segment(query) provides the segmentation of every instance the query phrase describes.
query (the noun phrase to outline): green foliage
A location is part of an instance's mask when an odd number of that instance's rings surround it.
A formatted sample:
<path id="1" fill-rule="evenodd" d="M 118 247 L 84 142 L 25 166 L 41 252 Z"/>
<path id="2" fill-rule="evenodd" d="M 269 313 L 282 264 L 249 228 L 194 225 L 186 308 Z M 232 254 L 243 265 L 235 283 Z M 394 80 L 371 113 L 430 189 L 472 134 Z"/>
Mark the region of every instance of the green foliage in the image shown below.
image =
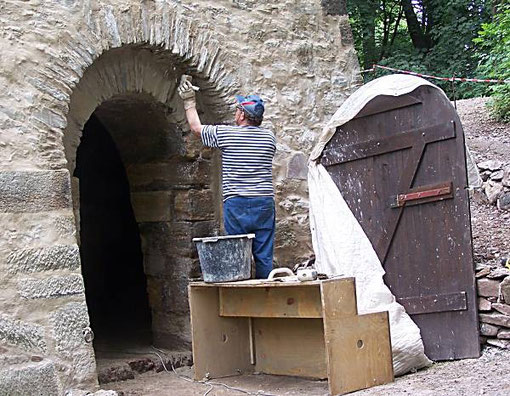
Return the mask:
<path id="1" fill-rule="evenodd" d="M 483 24 L 478 36 L 473 40 L 483 50 L 478 53 L 479 64 L 478 69 L 479 73 L 495 79 L 510 80 L 510 4 L 502 4 L 498 8 L 492 22 Z M 506 122 L 510 122 L 510 83 L 495 85 L 491 87 L 492 97 L 489 105 L 496 118 Z"/>
<path id="2" fill-rule="evenodd" d="M 482 24 L 490 21 L 492 0 L 348 0 L 348 8 L 360 61 L 364 68 L 368 68 L 374 63 L 425 74 L 447 77 L 463 77 L 472 78 L 477 75 L 477 55 L 480 43 L 473 41 Z M 483 95 L 489 93 L 488 86 L 472 83 L 454 83 L 434 80 L 450 97 L 463 98 Z M 380 71 L 376 74 L 364 75 L 367 80 L 388 73 Z M 375 26 L 373 36 L 368 29 L 373 25 Z"/>

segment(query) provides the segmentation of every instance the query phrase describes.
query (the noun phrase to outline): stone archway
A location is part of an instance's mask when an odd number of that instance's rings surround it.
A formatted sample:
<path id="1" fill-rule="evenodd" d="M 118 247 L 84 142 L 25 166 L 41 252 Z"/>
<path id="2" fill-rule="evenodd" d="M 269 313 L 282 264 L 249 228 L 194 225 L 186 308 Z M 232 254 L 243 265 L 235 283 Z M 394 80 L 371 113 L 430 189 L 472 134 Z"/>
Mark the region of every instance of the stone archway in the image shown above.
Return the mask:
<path id="1" fill-rule="evenodd" d="M 177 79 L 185 71 L 194 72 L 174 56 L 156 47 L 145 45 L 131 45 L 109 50 L 99 57 L 85 72 L 72 94 L 63 141 L 69 171 L 72 177 L 73 204 L 78 233 L 84 237 L 80 247 L 86 294 L 93 330 L 104 332 L 108 326 L 101 322 L 110 319 L 121 325 L 126 338 L 130 336 L 130 330 L 143 330 L 143 326 L 133 329 L 128 312 L 123 320 L 111 314 L 114 308 L 106 309 L 114 299 L 119 299 L 119 313 L 125 304 L 138 308 L 125 289 L 129 285 L 144 286 L 152 320 L 152 333 L 147 342 L 173 350 L 185 350 L 191 348 L 187 294 L 188 277 L 198 276 L 198 262 L 191 238 L 218 233 L 220 224 L 219 157 L 209 149 L 204 149 L 199 141 L 188 130 L 181 102 L 176 93 Z M 127 240 L 141 244 L 140 262 L 119 263 L 111 251 L 112 233 L 117 233 L 122 224 L 130 223 L 129 213 L 134 213 L 136 235 Z M 194 82 L 202 88 L 198 95 L 199 111 L 204 122 L 220 123 L 229 106 L 225 100 L 214 95 L 214 88 L 205 77 L 196 74 Z M 115 190 L 113 186 L 124 173 L 129 186 L 124 197 L 115 202 L 111 195 L 121 195 L 122 186 Z M 117 172 L 116 181 L 102 182 L 112 161 L 125 170 Z M 112 207 L 121 207 L 126 199 L 130 207 L 123 218 L 112 214 Z M 115 237 L 119 257 L 126 257 L 120 241 Z M 137 280 L 123 275 L 123 271 L 137 275 Z M 98 313 L 98 306 L 110 314 Z M 87 173 L 87 167 L 100 168 Z M 87 225 L 87 230 L 80 230 L 80 224 Z"/>

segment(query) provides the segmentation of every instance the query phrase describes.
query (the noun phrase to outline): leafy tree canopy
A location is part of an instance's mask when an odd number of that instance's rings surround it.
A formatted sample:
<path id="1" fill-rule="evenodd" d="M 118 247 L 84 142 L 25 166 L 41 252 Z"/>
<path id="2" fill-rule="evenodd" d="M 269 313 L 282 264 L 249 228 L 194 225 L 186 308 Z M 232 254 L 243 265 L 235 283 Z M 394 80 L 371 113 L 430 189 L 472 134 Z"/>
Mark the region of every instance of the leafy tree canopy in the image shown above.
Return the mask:
<path id="1" fill-rule="evenodd" d="M 348 0 L 348 9 L 361 65 L 366 69 L 370 69 L 374 63 L 426 74 L 449 77 L 455 76 L 468 78 L 493 76 L 497 71 L 494 67 L 497 60 L 483 56 L 494 50 L 494 57 L 500 59 L 505 52 L 508 57 L 509 45 L 500 42 L 500 46 L 496 49 L 495 43 L 502 34 L 501 30 L 509 31 L 508 26 L 497 29 L 496 25 L 501 26 L 501 9 L 507 10 L 508 6 L 497 7 L 500 1 L 506 3 L 507 0 Z M 450 97 L 460 98 L 484 95 L 496 90 L 487 85 L 478 83 L 456 83 L 433 81 L 443 88 Z M 373 79 L 385 72 L 365 74 L 365 79 Z M 475 40 L 478 36 L 478 32 L 482 32 L 479 40 Z M 487 68 L 478 67 L 479 62 Z"/>

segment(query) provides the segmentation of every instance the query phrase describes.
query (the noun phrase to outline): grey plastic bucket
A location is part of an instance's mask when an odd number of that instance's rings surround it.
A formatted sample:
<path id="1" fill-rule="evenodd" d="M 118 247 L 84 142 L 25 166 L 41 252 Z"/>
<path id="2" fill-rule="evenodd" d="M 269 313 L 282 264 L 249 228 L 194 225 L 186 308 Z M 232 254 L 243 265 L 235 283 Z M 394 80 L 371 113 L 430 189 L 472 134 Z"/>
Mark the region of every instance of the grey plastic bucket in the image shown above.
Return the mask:
<path id="1" fill-rule="evenodd" d="M 236 281 L 250 279 L 251 275 L 252 241 L 256 234 L 246 234 L 244 235 L 237 235 L 219 236 L 193 239 L 197 247 L 203 277 L 205 282 L 210 283 Z"/>

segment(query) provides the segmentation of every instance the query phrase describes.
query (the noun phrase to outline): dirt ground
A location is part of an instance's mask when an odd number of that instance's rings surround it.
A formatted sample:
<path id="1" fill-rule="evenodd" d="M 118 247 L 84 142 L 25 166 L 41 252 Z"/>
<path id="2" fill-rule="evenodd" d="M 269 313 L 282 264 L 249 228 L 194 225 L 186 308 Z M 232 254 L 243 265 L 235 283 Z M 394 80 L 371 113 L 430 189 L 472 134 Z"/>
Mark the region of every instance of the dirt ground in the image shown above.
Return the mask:
<path id="1" fill-rule="evenodd" d="M 481 358 L 449 362 L 436 363 L 429 368 L 397 378 L 393 383 L 353 393 L 357 396 L 371 395 L 392 396 L 407 395 L 426 396 L 430 395 L 453 396 L 480 395 L 502 396 L 510 395 L 510 350 L 503 350 L 493 347 L 485 347 Z M 192 367 L 177 368 L 178 375 L 172 371 L 159 373 L 151 372 L 140 375 L 133 380 L 103 385 L 103 389 L 112 389 L 125 396 L 188 396 L 201 395 L 208 396 L 240 395 L 244 394 L 289 396 L 300 395 L 318 396 L 329 395 L 327 382 L 290 377 L 259 375 L 239 376 L 215 380 L 208 384 L 190 382 L 189 378 L 192 374 Z M 462 121 L 467 141 L 477 163 L 491 159 L 500 160 L 506 163 L 510 163 L 510 124 L 500 124 L 491 120 L 484 106 L 486 99 L 477 98 L 457 102 L 458 111 Z M 474 200 L 471 205 L 475 263 L 491 263 L 499 261 L 503 257 L 510 257 L 510 212 L 499 212 L 496 207 Z M 220 383 L 240 390 L 229 389 L 222 385 L 210 385 Z"/>
<path id="2" fill-rule="evenodd" d="M 473 395 L 504 396 L 510 395 L 510 351 L 491 347 L 484 350 L 481 358 L 449 362 L 437 363 L 429 368 L 397 378 L 393 383 L 352 393 L 357 396 L 377 395 L 382 396 L 430 396 L 434 395 L 447 396 L 469 396 Z M 326 381 L 309 380 L 295 377 L 260 375 L 249 375 L 212 380 L 211 384 L 221 383 L 241 390 L 228 389 L 221 385 L 212 385 L 189 381 L 192 371 L 188 366 L 176 370 L 180 377 L 173 372 L 147 373 L 139 375 L 136 379 L 104 385 L 103 389 L 115 390 L 124 396 L 193 396 L 197 395 L 220 396 L 248 395 L 301 396 L 328 396 L 328 385 Z"/>

